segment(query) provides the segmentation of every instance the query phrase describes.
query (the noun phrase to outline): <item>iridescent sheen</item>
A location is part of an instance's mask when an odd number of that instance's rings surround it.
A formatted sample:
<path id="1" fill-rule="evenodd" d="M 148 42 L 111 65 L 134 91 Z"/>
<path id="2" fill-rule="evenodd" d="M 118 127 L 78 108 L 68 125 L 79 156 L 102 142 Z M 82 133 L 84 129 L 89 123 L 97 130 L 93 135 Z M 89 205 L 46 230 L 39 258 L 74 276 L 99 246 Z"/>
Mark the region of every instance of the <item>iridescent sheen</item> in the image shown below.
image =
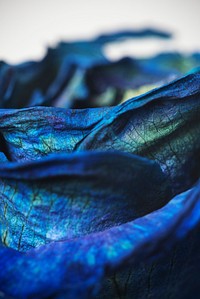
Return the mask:
<path id="1" fill-rule="evenodd" d="M 0 131 L 3 135 L 8 154 L 14 161 L 35 160 L 54 152 L 70 152 L 76 150 L 100 150 L 104 151 L 113 150 L 123 151 L 147 157 L 158 162 L 166 174 L 170 177 L 175 194 L 183 191 L 190 187 L 199 177 L 198 166 L 200 162 L 199 155 L 200 143 L 199 139 L 200 129 L 199 117 L 200 111 L 200 72 L 195 72 L 180 79 L 161 87 L 141 96 L 131 99 L 120 105 L 108 108 L 84 109 L 77 109 L 45 108 L 39 107 L 16 110 L 0 110 Z"/>

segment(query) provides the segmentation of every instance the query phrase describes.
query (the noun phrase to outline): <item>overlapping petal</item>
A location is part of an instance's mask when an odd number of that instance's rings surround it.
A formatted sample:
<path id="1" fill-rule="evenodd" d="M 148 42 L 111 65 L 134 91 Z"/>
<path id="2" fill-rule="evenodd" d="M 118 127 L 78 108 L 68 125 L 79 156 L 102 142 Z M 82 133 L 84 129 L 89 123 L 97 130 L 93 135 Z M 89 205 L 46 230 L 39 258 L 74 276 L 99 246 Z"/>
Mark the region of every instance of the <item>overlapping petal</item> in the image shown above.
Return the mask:
<path id="1" fill-rule="evenodd" d="M 37 159 L 54 152 L 70 152 L 76 150 L 100 150 L 104 151 L 113 150 L 123 151 L 147 157 L 158 162 L 166 174 L 170 177 L 173 187 L 175 193 L 183 191 L 190 187 L 199 177 L 198 167 L 199 163 L 199 154 L 200 144 L 199 140 L 200 126 L 199 120 L 200 106 L 200 76 L 199 72 L 195 72 L 169 84 L 154 90 L 144 95 L 134 98 L 118 106 L 107 108 L 85 109 L 76 110 L 74 109 L 44 108 L 40 107 L 16 110 L 0 110 L 0 128 L 8 154 L 14 161 Z"/>
<path id="2" fill-rule="evenodd" d="M 82 77 L 87 69 L 93 65 L 102 64 L 107 64 L 108 60 L 103 53 L 103 47 L 105 44 L 129 38 L 139 38 L 148 37 L 169 38 L 171 34 L 150 28 L 145 30 L 131 31 L 124 31 L 102 35 L 92 40 L 84 40 L 72 42 L 61 42 L 54 48 L 49 48 L 47 53 L 44 58 L 40 61 L 35 62 L 33 61 L 22 63 L 18 65 L 10 65 L 4 62 L 0 63 L 0 108 L 20 108 L 39 105 L 45 105 L 70 107 L 74 105 L 68 98 L 70 93 L 74 92 L 73 97 L 84 97 L 88 92 L 82 83 Z M 60 98 L 65 97 L 64 103 Z M 77 83 L 77 75 L 79 78 Z M 75 83 L 71 83 L 73 79 Z M 73 84 L 73 88 L 70 86 Z"/>
<path id="3" fill-rule="evenodd" d="M 169 183 L 159 167 L 156 163 L 136 156 L 120 153 L 85 153 L 64 155 L 57 155 L 34 162 L 24 163 L 2 162 L 0 172 L 0 201 L 1 239 L 5 245 L 20 251 L 26 251 L 31 248 L 54 241 L 77 238 L 90 233 L 103 230 L 132 220 L 158 209 L 169 201 L 171 194 Z"/>

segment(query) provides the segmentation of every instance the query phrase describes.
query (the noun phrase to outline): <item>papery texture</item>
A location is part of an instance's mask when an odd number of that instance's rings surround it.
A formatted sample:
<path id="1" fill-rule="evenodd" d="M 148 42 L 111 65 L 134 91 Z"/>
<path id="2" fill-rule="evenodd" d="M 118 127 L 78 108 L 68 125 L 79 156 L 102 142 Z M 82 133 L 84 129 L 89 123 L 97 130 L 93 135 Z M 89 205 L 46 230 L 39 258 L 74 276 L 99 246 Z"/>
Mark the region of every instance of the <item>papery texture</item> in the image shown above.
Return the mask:
<path id="1" fill-rule="evenodd" d="M 108 112 L 106 116 L 107 122 L 102 121 L 76 146 L 76 150 L 92 150 L 96 149 L 101 150 L 116 150 L 129 152 L 148 157 L 158 162 L 161 166 L 163 170 L 170 178 L 175 192 L 179 192 L 183 191 L 183 186 L 187 188 L 198 179 L 199 175 L 197 165 L 199 165 L 199 153 L 200 145 L 199 141 L 200 125 L 199 121 L 200 109 L 200 96 L 199 92 L 200 76 L 197 72 L 158 89 L 156 89 L 140 97 L 132 99 Z"/>
<path id="2" fill-rule="evenodd" d="M 0 131 L 3 135 L 8 152 L 12 160 L 31 160 L 36 159 L 54 152 L 70 152 L 76 150 L 93 150 L 97 149 L 102 151 L 115 150 L 128 152 L 147 157 L 158 162 L 166 174 L 170 177 L 173 187 L 175 193 L 186 190 L 193 183 L 198 179 L 199 151 L 200 146 L 199 139 L 200 126 L 199 121 L 200 106 L 199 87 L 199 72 L 189 75 L 160 88 L 154 90 L 142 96 L 134 98 L 119 106 L 108 108 L 69 110 L 50 108 L 32 108 L 21 110 L 0 110 Z"/>
<path id="3" fill-rule="evenodd" d="M 116 153 L 85 153 L 79 154 L 53 156 L 33 163 L 3 163 L 0 170 L 0 200 L 1 240 L 7 246 L 22 251 L 50 242 L 75 238 L 97 231 L 102 231 L 110 227 L 127 222 L 151 212 L 166 204 L 171 195 L 169 185 L 165 177 L 156 163 L 136 156 Z"/>

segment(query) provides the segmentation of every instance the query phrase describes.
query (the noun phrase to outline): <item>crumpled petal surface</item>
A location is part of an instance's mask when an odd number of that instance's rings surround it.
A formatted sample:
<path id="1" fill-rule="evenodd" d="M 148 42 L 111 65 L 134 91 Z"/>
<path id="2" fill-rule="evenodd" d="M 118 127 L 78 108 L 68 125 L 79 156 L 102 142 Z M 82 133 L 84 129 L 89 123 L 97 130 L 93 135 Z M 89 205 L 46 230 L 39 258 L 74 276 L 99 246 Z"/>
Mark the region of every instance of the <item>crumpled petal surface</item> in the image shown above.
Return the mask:
<path id="1" fill-rule="evenodd" d="M 39 107 L 16 110 L 0 110 L 0 131 L 3 135 L 8 154 L 14 161 L 34 160 L 55 152 L 70 152 L 76 150 L 100 150 L 104 151 L 115 150 L 123 151 L 147 157 L 158 162 L 164 171 L 170 178 L 173 186 L 174 194 L 185 190 L 191 186 L 199 177 L 198 165 L 200 161 L 199 156 L 200 143 L 199 139 L 200 127 L 199 119 L 200 107 L 200 72 L 195 72 L 182 78 L 150 92 L 144 95 L 134 98 L 118 106 L 108 108 L 68 110 L 57 108 L 45 108 Z"/>
<path id="2" fill-rule="evenodd" d="M 135 244 L 137 254 L 127 259 L 124 265 L 113 273 L 105 278 L 101 293 L 96 298 L 100 299 L 113 298 L 124 298 L 128 299 L 135 298 L 175 298 L 186 299 L 191 298 L 198 299 L 199 295 L 199 280 L 198 276 L 200 260 L 199 252 L 200 236 L 199 238 L 200 220 L 200 205 L 199 201 L 200 197 L 199 189 L 199 184 L 191 190 L 177 196 L 165 207 L 161 211 L 165 213 L 160 213 L 161 219 L 157 218 L 158 213 L 153 213 L 140 219 L 135 221 L 137 228 L 140 232 L 141 240 L 141 244 Z M 147 232 L 152 230 L 154 223 L 157 228 L 157 232 L 154 239 L 153 235 L 150 236 Z M 163 231 L 164 217 L 166 221 L 167 234 Z M 178 209 L 180 213 L 172 216 L 173 212 L 179 205 Z M 187 236 L 188 229 L 191 230 Z"/>
<path id="3" fill-rule="evenodd" d="M 105 117 L 107 121 L 103 120 L 96 125 L 89 134 L 76 145 L 76 150 L 116 150 L 129 152 L 150 158 L 158 162 L 164 171 L 170 178 L 175 192 L 179 192 L 183 191 L 182 186 L 187 188 L 199 178 L 198 172 L 200 143 L 199 137 L 200 131 L 199 114 L 200 116 L 200 73 L 196 72 L 152 91 L 144 95 L 132 99 L 108 111 Z"/>
<path id="4" fill-rule="evenodd" d="M 86 152 L 67 155 L 57 155 L 34 162 L 26 163 L 2 163 L 0 171 L 0 197 L 1 203 L 0 210 L 1 230 L 0 228 L 2 242 L 7 246 L 22 251 L 26 251 L 34 247 L 55 241 L 77 238 L 90 233 L 104 230 L 110 227 L 116 226 L 142 216 L 159 208 L 169 201 L 171 194 L 169 184 L 159 166 L 154 162 L 135 156 L 121 153 L 90 153 Z"/>

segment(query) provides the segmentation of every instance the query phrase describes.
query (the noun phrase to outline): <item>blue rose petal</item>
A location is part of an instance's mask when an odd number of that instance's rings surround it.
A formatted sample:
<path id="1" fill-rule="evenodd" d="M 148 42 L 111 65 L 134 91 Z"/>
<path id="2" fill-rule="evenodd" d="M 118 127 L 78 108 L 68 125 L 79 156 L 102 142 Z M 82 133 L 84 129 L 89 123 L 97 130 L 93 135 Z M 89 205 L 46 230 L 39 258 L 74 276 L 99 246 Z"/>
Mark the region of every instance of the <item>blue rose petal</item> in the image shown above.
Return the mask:
<path id="1" fill-rule="evenodd" d="M 56 241 L 76 238 L 96 231 L 101 231 L 113 226 L 121 224 L 142 216 L 159 208 L 169 201 L 171 194 L 169 184 L 166 178 L 156 163 L 143 158 L 123 153 L 92 153 L 86 152 L 66 155 L 55 155 L 34 162 L 24 163 L 9 162 L 1 164 L 0 175 L 0 199 L 1 239 L 5 245 L 20 251 L 26 251 L 34 247 Z"/>

